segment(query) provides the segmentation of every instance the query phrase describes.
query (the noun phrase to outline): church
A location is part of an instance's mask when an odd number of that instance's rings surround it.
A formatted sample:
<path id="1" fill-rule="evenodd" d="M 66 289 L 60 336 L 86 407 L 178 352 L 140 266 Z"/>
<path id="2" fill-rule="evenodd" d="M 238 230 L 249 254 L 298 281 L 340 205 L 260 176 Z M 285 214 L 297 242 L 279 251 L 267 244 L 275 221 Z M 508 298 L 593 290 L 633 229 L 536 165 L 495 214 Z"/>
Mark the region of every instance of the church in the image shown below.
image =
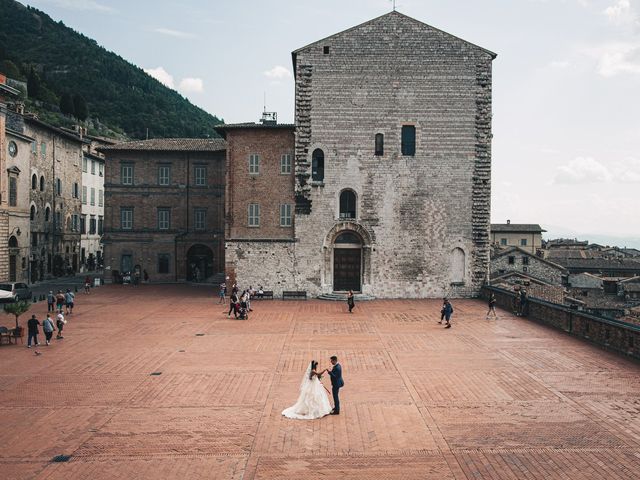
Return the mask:
<path id="1" fill-rule="evenodd" d="M 223 125 L 216 129 L 227 140 L 226 187 L 225 271 L 243 285 L 262 286 L 278 294 L 284 290 L 303 290 L 315 297 L 352 290 L 376 298 L 468 297 L 476 295 L 488 275 L 491 171 L 492 63 L 497 54 L 395 11 L 293 51 L 292 58 L 295 83 L 295 125 L 279 124 L 267 115 L 260 123 Z"/>

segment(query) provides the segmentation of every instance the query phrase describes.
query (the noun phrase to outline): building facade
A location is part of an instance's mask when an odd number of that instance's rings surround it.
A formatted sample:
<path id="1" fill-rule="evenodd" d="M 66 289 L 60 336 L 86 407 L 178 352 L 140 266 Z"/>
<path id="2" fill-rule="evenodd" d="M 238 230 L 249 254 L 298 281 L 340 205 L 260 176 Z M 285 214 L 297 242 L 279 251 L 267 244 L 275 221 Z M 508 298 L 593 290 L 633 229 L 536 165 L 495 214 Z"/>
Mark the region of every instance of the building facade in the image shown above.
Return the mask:
<path id="1" fill-rule="evenodd" d="M 520 247 L 511 247 L 499 251 L 492 256 L 490 266 L 491 278 L 502 276 L 507 273 L 514 272 L 521 273 L 533 279 L 548 283 L 554 285 L 561 285 L 565 284 L 569 273 L 563 266 L 544 259 L 539 256 L 531 254 L 528 250 Z"/>
<path id="2" fill-rule="evenodd" d="M 218 139 L 156 139 L 121 143 L 99 149 L 105 154 L 105 219 L 103 240 L 104 250 L 105 278 L 117 281 L 122 273 L 138 271 L 142 279 L 146 276 L 152 282 L 195 281 L 217 281 L 224 276 L 224 227 L 225 141 Z"/>
<path id="3" fill-rule="evenodd" d="M 295 86 L 294 199 L 294 240 L 242 245 L 231 239 L 227 250 L 235 251 L 228 262 L 239 274 L 241 284 L 261 284 L 277 293 L 283 290 L 306 290 L 311 296 L 351 290 L 380 297 L 410 297 L 471 296 L 477 294 L 489 271 L 489 221 L 490 209 L 492 68 L 493 53 L 399 13 L 395 11 L 292 52 Z M 231 162 L 246 163 L 245 157 L 231 154 Z M 251 234 L 257 237 L 274 237 L 268 231 Z M 232 217 L 232 232 L 243 220 Z M 229 138 L 230 153 L 236 139 Z"/>
<path id="4" fill-rule="evenodd" d="M 84 150 L 83 154 L 81 198 L 82 203 L 80 224 L 81 244 L 80 264 L 82 271 L 95 271 L 103 262 L 102 255 L 103 251 L 102 239 L 104 220 L 104 171 L 105 167 L 104 158 Z"/>
<path id="5" fill-rule="evenodd" d="M 500 248 L 517 247 L 527 251 L 532 254 L 536 254 L 542 250 L 542 233 L 546 231 L 537 224 L 512 224 L 509 219 L 506 224 L 491 224 L 491 239 L 492 245 Z"/>

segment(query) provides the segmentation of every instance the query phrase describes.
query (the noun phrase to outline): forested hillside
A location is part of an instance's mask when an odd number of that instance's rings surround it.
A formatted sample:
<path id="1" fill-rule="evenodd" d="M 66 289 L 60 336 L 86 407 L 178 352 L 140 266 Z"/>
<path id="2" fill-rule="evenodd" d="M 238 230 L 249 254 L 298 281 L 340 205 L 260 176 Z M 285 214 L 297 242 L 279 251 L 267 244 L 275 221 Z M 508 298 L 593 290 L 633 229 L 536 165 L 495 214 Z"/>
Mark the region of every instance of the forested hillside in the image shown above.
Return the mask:
<path id="1" fill-rule="evenodd" d="M 216 136 L 212 127 L 222 121 L 189 102 L 175 91 L 166 87 L 139 68 L 100 46 L 93 40 L 67 27 L 61 22 L 55 22 L 45 13 L 12 0 L 0 0 L 0 73 L 28 83 L 27 109 L 37 111 L 43 120 L 58 124 L 71 123 L 77 119 L 86 120 L 90 127 L 103 128 L 135 138 L 182 137 L 197 137 Z"/>

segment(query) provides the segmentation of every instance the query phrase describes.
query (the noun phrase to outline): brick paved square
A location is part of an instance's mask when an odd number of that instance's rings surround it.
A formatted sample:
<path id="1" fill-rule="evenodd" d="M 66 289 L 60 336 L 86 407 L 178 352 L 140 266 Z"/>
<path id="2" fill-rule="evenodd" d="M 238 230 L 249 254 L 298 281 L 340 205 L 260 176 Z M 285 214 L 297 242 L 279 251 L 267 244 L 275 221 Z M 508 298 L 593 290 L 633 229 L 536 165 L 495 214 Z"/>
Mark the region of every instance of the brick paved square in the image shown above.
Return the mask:
<path id="1" fill-rule="evenodd" d="M 242 479 L 386 478 L 407 480 L 427 478 L 466 480 L 511 479 L 640 479 L 640 369 L 637 364 L 501 310 L 499 321 L 485 321 L 485 303 L 471 300 L 455 301 L 454 328 L 445 331 L 438 323 L 440 302 L 427 300 L 359 302 L 356 314 L 349 315 L 343 303 L 315 301 L 256 301 L 250 321 L 227 319 L 225 305 L 215 304 L 214 288 L 146 285 L 139 288 L 112 286 L 96 288 L 90 296 L 78 295 L 77 308 L 68 323 L 64 339 L 39 348 L 40 356 L 20 345 L 0 347 L 0 406 L 2 413 L 0 477 L 11 479 Z M 334 353 L 343 365 L 346 387 L 341 391 L 342 415 L 313 421 L 284 419 L 279 412 L 296 401 L 301 377 L 312 357 L 325 366 Z M 52 457 L 63 454 L 71 457 L 67 463 L 52 463 Z M 32 313 L 45 314 L 46 304 L 34 304 Z M 0 324 L 11 325 L 7 316 Z"/>

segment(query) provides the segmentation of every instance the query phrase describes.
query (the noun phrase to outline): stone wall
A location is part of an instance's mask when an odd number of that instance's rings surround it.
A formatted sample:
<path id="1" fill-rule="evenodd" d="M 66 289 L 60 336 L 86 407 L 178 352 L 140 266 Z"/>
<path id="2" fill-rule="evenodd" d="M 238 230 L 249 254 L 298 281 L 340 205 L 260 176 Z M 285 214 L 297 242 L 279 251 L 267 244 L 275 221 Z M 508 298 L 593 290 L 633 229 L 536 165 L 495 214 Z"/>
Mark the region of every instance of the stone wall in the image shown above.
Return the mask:
<path id="1" fill-rule="evenodd" d="M 491 152 L 491 53 L 401 14 L 394 12 L 296 51 L 296 220 L 297 260 L 300 282 L 308 291 L 329 292 L 333 290 L 331 253 L 341 219 L 338 207 L 340 193 L 345 189 L 354 190 L 357 198 L 356 218 L 349 221 L 360 229 L 364 247 L 363 292 L 380 297 L 411 297 L 470 296 L 478 293 L 488 274 Z M 412 156 L 401 154 L 401 127 L 413 124 L 416 128 L 416 153 Z M 324 151 L 325 171 L 323 182 L 311 182 L 311 154 L 317 147 Z M 384 155 L 376 156 L 374 150 L 374 137 L 379 133 L 384 134 Z M 461 282 L 454 273 L 454 257 L 460 258 L 460 249 L 464 254 Z"/>
<path id="2" fill-rule="evenodd" d="M 535 256 L 527 255 L 522 252 L 516 250 L 502 254 L 491 259 L 490 268 L 490 272 L 492 277 L 509 272 L 519 272 L 554 285 L 562 285 L 562 276 L 567 273 L 563 268 L 542 260 Z M 514 263 L 510 265 L 508 257 L 514 257 Z M 524 257 L 529 262 L 525 265 Z"/>
<path id="3" fill-rule="evenodd" d="M 569 334 L 588 341 L 605 348 L 630 357 L 640 361 L 640 326 L 618 321 L 601 318 L 571 309 L 560 305 L 554 304 L 535 298 L 529 298 L 529 310 L 528 319 L 542 323 L 564 331 Z M 490 292 L 496 294 L 497 306 L 510 311 L 514 294 L 501 288 L 485 287 L 482 291 L 483 298 L 487 299 Z"/>

